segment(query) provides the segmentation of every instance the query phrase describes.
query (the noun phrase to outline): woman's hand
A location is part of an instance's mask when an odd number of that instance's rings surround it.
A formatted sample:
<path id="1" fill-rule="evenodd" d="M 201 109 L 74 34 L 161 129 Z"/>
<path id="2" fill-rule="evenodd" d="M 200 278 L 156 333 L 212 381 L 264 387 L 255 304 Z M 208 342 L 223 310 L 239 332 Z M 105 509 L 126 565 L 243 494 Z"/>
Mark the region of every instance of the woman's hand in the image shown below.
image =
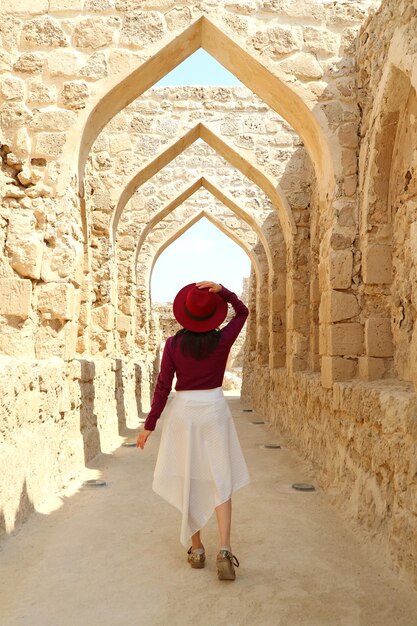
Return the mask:
<path id="1" fill-rule="evenodd" d="M 144 449 L 144 447 L 148 438 L 153 431 L 151 431 L 144 429 L 144 430 L 140 432 L 137 439 L 137 443 L 136 445 L 142 449 Z"/>
<path id="2" fill-rule="evenodd" d="M 208 288 L 210 292 L 217 293 L 221 291 L 222 287 L 221 285 L 210 281 L 203 281 L 195 284 L 199 289 Z"/>

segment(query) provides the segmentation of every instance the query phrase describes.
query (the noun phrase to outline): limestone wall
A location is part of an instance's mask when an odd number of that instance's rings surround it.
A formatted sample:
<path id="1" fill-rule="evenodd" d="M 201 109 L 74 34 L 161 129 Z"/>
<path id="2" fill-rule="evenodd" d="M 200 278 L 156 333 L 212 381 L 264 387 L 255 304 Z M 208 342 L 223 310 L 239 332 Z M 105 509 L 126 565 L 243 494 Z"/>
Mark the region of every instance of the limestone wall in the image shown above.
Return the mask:
<path id="1" fill-rule="evenodd" d="M 348 519 L 374 544 L 383 554 L 387 554 L 398 570 L 412 580 L 416 581 L 416 547 L 414 539 L 416 527 L 415 510 L 417 448 L 416 429 L 417 402 L 415 392 L 410 384 L 391 381 L 366 383 L 358 381 L 347 383 L 335 383 L 331 391 L 322 387 L 319 375 L 312 373 L 298 373 L 288 378 L 283 370 L 269 370 L 255 376 L 250 392 L 255 404 L 250 404 L 247 394 L 249 381 L 245 381 L 244 389 L 246 403 L 257 408 L 278 427 L 284 444 L 296 448 L 312 461 L 318 471 L 319 484 Z"/>
<path id="2" fill-rule="evenodd" d="M 313 192 L 311 197 L 309 266 L 310 270 L 310 306 L 317 309 L 310 340 L 319 332 L 321 380 L 316 373 L 316 359 L 312 359 L 305 373 L 279 369 L 255 368 L 256 319 L 252 317 L 245 357 L 244 397 L 279 427 L 283 437 L 314 462 L 320 473 L 320 482 L 341 509 L 357 524 L 368 529 L 368 537 L 390 556 L 398 569 L 417 582 L 415 535 L 417 526 L 415 510 L 417 434 L 416 362 L 417 313 L 415 291 L 417 201 L 416 174 L 416 51 L 417 3 L 386 1 L 365 23 L 356 41 L 358 72 L 358 102 L 361 113 L 357 167 L 359 184 L 358 203 L 353 202 L 344 215 L 345 228 L 333 232 L 328 265 L 323 265 L 322 252 L 327 236 L 317 236 L 324 227 Z M 339 367 L 350 367 L 350 382 L 336 382 Z M 252 303 L 255 297 L 256 279 L 252 277 Z M 349 247 L 342 244 L 343 237 L 349 237 Z M 329 279 L 333 290 L 326 289 Z M 286 287 L 294 291 L 294 283 Z"/>
<path id="3" fill-rule="evenodd" d="M 70 484 L 72 480 L 79 478 L 80 469 L 100 452 L 108 453 L 121 443 L 120 433 L 125 426 L 133 427 L 137 425 L 137 416 L 141 409 L 139 396 L 138 403 L 130 401 L 141 388 L 140 372 L 132 361 L 95 359 L 76 359 L 69 362 L 59 358 L 39 359 L 8 357 L 1 356 L 0 363 L 1 422 L 0 427 L 0 461 L 2 469 L 0 481 L 1 508 L 0 523 L 0 535 L 4 532 L 10 532 L 46 499 Z"/>
<path id="4" fill-rule="evenodd" d="M 245 349 L 244 397 L 279 426 L 321 469 L 321 485 L 335 490 L 335 501 L 375 534 L 401 568 L 416 579 L 414 549 L 408 540 L 415 521 L 415 391 L 417 383 L 416 276 L 416 49 L 416 1 L 372 0 L 321 2 L 314 0 L 199 0 L 190 7 L 167 0 L 30 0 L 1 7 L 0 24 L 0 240 L 0 350 L 5 371 L 1 423 L 5 441 L 4 458 L 19 478 L 12 483 L 11 473 L 1 483 L 6 530 L 33 505 L 69 480 L 96 452 L 116 446 L 123 423 L 136 424 L 136 414 L 148 405 L 159 353 L 160 329 L 149 300 L 149 278 L 157 255 L 196 219 L 205 214 L 248 251 L 254 266 L 248 297 L 251 311 Z M 152 88 L 156 81 L 201 46 L 244 82 L 244 88 Z M 30 441 L 34 440 L 36 468 L 26 462 Z"/>

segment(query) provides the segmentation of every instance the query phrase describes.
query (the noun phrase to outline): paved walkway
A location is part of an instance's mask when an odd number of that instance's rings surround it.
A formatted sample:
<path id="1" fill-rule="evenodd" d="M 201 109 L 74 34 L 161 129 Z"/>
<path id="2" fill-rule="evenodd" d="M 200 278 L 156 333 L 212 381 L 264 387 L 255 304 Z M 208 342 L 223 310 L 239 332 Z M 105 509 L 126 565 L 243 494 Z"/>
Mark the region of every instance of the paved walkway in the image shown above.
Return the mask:
<path id="1" fill-rule="evenodd" d="M 251 424 L 257 414 L 243 412 L 239 400 L 230 398 L 230 402 L 251 474 L 252 484 L 235 494 L 233 547 L 241 562 L 236 582 L 221 582 L 216 579 L 215 558 L 217 543 L 215 516 L 211 519 L 203 536 L 208 558 L 205 570 L 190 570 L 179 540 L 179 513 L 152 492 L 151 484 L 160 431 L 151 436 L 144 451 L 134 448 L 122 447 L 97 459 L 89 476 L 101 476 L 108 482 L 106 487 L 75 490 L 74 495 L 61 495 L 62 506 L 48 515 L 35 513 L 19 532 L 0 542 L 0 626 L 334 626 L 417 626 L 417 596 L 375 559 L 370 559 L 354 534 L 331 507 L 322 492 L 300 493 L 290 489 L 293 482 L 314 482 L 314 471 L 290 449 L 270 450 L 261 448 L 259 444 L 280 440 L 267 426 Z"/>

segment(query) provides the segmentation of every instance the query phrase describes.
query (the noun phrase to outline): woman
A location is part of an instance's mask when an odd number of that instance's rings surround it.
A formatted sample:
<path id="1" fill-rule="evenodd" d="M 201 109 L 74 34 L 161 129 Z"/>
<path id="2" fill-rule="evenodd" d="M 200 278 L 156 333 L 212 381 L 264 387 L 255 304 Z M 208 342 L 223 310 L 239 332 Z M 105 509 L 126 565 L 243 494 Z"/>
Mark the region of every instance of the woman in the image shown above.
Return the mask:
<path id="1" fill-rule="evenodd" d="M 221 285 L 208 281 L 185 286 L 177 295 L 173 304 L 174 316 L 183 328 L 175 336 L 167 338 L 150 412 L 137 439 L 137 447 L 143 448 L 166 404 L 175 373 L 177 378 L 175 396 L 166 413 L 154 475 L 153 490 L 182 512 L 181 543 L 187 546 L 191 536 L 191 546 L 188 551 L 188 561 L 193 568 L 204 568 L 205 554 L 199 531 L 207 522 L 215 508 L 220 535 L 220 548 L 216 561 L 218 577 L 222 580 L 235 580 L 234 565 L 240 566 L 230 546 L 231 514 L 231 494 L 249 482 L 249 475 L 230 412 L 221 387 L 229 353 L 248 316 L 249 311 L 236 295 Z M 228 302 L 234 307 L 235 316 L 223 329 L 216 330 L 227 316 Z"/>

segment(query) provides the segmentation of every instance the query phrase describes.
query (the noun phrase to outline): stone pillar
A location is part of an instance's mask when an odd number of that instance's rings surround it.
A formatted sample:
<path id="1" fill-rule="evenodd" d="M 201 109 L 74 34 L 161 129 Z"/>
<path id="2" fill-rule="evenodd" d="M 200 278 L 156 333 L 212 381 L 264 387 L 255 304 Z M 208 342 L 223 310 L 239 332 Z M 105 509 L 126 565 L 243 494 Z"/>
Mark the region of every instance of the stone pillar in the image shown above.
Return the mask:
<path id="1" fill-rule="evenodd" d="M 372 380 L 383 378 L 384 374 L 392 368 L 394 350 L 389 307 L 379 307 L 377 311 L 371 313 L 365 322 L 365 355 L 359 359 L 359 376 L 365 380 Z M 392 282 L 392 245 L 386 244 L 370 243 L 366 238 L 363 259 L 363 278 L 366 289 L 373 290 L 379 286 L 381 290 Z M 384 298 L 381 292 L 379 299 Z"/>
<path id="2" fill-rule="evenodd" d="M 356 375 L 359 356 L 363 355 L 363 327 L 358 318 L 359 308 L 356 296 L 351 290 L 353 263 L 353 255 L 350 248 L 335 249 L 331 247 L 330 241 L 339 245 L 345 240 L 335 238 L 331 235 L 329 244 L 326 246 L 326 237 L 322 243 L 320 251 L 319 276 L 319 284 L 321 295 L 319 314 L 319 343 L 321 358 L 321 378 L 323 386 L 329 388 L 337 381 L 348 380 Z"/>
<path id="3" fill-rule="evenodd" d="M 286 288 L 286 322 L 287 326 L 286 343 L 286 362 L 287 372 L 291 374 L 298 371 L 303 371 L 307 369 L 308 365 L 308 342 L 310 311 L 309 306 L 308 273 L 306 267 L 298 264 L 296 259 L 299 255 L 289 254 L 292 258 L 288 264 L 289 269 Z"/>

